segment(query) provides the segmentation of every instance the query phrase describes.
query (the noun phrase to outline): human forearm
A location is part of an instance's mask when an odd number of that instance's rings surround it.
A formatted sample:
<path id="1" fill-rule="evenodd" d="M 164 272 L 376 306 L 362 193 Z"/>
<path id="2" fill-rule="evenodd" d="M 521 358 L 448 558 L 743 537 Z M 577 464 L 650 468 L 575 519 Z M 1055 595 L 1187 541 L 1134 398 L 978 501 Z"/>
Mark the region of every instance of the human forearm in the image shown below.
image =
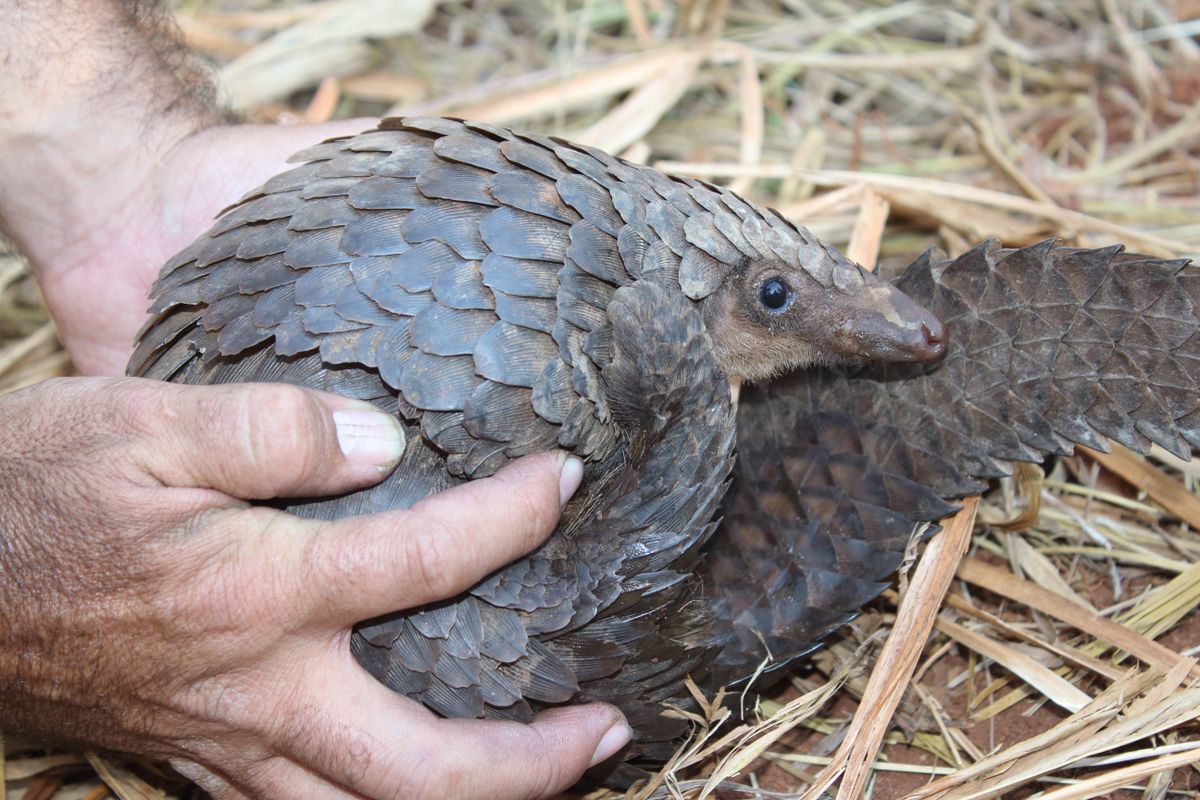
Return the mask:
<path id="1" fill-rule="evenodd" d="M 198 129 L 219 121 L 209 82 L 175 38 L 170 17 L 157 1 L 0 0 L 0 81 L 6 88 L 0 101 L 0 221 L 31 258 L 36 271 L 66 267 L 79 260 L 81 248 L 93 247 L 102 227 L 120 227 L 121 217 L 155 166 L 176 143 Z"/>
<path id="2" fill-rule="evenodd" d="M 120 374 L 145 316 L 146 291 L 164 261 L 202 233 L 218 211 L 282 169 L 287 155 L 326 137 L 361 131 L 371 123 L 360 119 L 314 126 L 221 125 L 208 79 L 173 35 L 169 16 L 157 0 L 55 0 L 0 0 L 0 224 L 29 256 L 62 339 L 81 372 Z"/>

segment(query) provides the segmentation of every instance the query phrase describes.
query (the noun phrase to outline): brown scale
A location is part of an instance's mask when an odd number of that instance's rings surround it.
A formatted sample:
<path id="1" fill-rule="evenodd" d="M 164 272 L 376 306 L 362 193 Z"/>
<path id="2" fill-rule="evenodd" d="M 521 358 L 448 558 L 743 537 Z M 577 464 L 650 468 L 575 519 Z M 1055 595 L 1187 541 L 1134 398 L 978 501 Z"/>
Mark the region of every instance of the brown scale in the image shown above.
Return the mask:
<path id="1" fill-rule="evenodd" d="M 671 177 L 565 141 L 448 119 L 385 119 L 378 129 L 310 147 L 292 159 L 301 163 L 249 195 L 165 267 L 152 292 L 152 315 L 128 368 L 131 374 L 189 383 L 284 381 L 367 399 L 403 419 L 409 444 L 399 468 L 381 485 L 340 498 L 288 504 L 296 514 L 328 518 L 408 506 L 432 492 L 490 473 L 523 454 L 564 446 L 586 458 L 585 482 L 553 537 L 533 555 L 502 569 L 458 599 L 361 623 L 351 643 L 358 660 L 379 680 L 444 715 L 525 720 L 545 705 L 595 698 L 619 704 L 637 731 L 626 760 L 662 758 L 684 726 L 662 714 L 662 702 L 689 703 L 683 680 L 689 673 L 705 690 L 750 676 L 770 651 L 777 668 L 808 651 L 883 589 L 915 527 L 952 511 L 952 502 L 1021 461 L 1113 439 L 1143 452 L 1153 441 L 1185 457 L 1200 443 L 1200 271 L 1183 263 L 1042 244 L 1011 252 L 986 244 L 953 261 L 923 257 L 889 285 L 783 218 L 715 186 Z M 628 763 L 608 776 L 621 782 L 637 775 Z M 735 406 L 730 387 L 752 380 Z"/>

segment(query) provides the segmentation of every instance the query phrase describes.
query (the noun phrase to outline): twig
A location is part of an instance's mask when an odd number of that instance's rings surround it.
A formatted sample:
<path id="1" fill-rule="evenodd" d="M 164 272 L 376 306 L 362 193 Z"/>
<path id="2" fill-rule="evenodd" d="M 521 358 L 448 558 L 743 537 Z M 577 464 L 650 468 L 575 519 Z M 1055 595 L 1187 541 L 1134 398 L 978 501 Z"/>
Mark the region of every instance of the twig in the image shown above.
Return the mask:
<path id="1" fill-rule="evenodd" d="M 816 800 L 842 775 L 842 781 L 837 796 L 839 800 L 859 797 L 869 774 L 869 768 L 916 666 L 936 617 L 937 609 L 953 577 L 953 572 L 969 541 L 979 501 L 978 496 L 964 500 L 963 507 L 928 544 L 917 566 L 901 604 L 893 630 L 872 672 L 857 713 L 832 763 L 819 776 L 801 800 Z"/>

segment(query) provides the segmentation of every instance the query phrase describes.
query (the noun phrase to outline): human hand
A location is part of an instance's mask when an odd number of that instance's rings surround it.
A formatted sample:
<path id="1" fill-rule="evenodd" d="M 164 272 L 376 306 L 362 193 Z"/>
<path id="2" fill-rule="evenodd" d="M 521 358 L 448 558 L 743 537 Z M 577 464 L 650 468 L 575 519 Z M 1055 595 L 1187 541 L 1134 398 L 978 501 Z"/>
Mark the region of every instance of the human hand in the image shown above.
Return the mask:
<path id="1" fill-rule="evenodd" d="M 86 374 L 122 374 L 146 313 L 148 290 L 164 262 L 209 228 L 218 212 L 286 167 L 286 159 L 301 148 L 330 137 L 360 132 L 374 125 L 374 120 L 344 120 L 320 125 L 224 125 L 177 132 L 178 139 L 153 145 L 153 153 L 135 152 L 148 144 L 134 137 L 127 144 L 128 151 L 108 159 L 106 168 L 95 172 L 68 163 L 55 172 L 66 185 L 57 188 L 73 195 L 67 202 L 55 202 L 27 192 L 23 198 L 34 205 L 9 213 L 11 227 L 31 260 L 63 342 L 79 369 Z M 58 219 L 38 219 L 42 215 L 53 215 Z"/>
<path id="2" fill-rule="evenodd" d="M 579 485 L 579 463 L 557 453 L 526 457 L 491 477 L 430 497 L 410 509 L 330 522 L 305 520 L 240 499 L 328 494 L 370 485 L 392 469 L 403 445 L 394 419 L 358 401 L 283 385 L 182 386 L 132 379 L 65 379 L 0 396 L 0 429 L 0 645 L 0 716 L 8 730 L 166 758 L 218 798 L 399 798 L 536 797 L 560 791 L 625 743 L 629 731 L 616 709 L 596 703 L 543 712 L 532 724 L 442 719 L 374 681 L 352 658 L 347 642 L 354 621 L 451 596 L 540 543 L 556 524 L 561 503 Z"/>

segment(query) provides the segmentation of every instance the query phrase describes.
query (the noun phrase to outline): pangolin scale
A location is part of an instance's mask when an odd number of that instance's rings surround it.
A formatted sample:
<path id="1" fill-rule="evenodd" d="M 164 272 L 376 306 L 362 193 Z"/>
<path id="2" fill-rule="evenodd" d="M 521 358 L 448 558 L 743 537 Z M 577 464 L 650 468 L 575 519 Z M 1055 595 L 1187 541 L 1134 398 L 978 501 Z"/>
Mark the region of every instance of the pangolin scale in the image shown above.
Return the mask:
<path id="1" fill-rule="evenodd" d="M 129 374 L 188 383 L 283 381 L 369 400 L 402 419 L 409 443 L 397 471 L 379 486 L 342 497 L 286 504 L 296 514 L 331 518 L 401 507 L 467 479 L 488 475 L 519 455 L 562 446 L 586 459 L 585 483 L 548 544 L 452 601 L 361 623 L 351 645 L 361 664 L 386 685 L 447 716 L 528 720 L 537 708 L 583 698 L 617 703 L 637 732 L 625 759 L 667 757 L 687 724 L 662 713 L 664 701 L 687 704 L 686 675 L 707 689 L 746 678 L 769 656 L 777 666 L 807 652 L 884 588 L 916 527 L 953 511 L 953 502 L 1021 462 L 1111 439 L 1143 452 L 1154 442 L 1186 458 L 1200 443 L 1200 271 L 1185 263 L 1124 255 L 1119 249 L 1073 250 L 1048 242 L 1012 251 L 987 243 L 952 261 L 924 255 L 889 287 L 784 219 L 717 186 L 668 176 L 568 142 L 447 118 L 386 119 L 376 130 L 319 144 L 293 157 L 301 165 L 275 177 L 221 216 L 211 230 L 167 264 L 152 291 L 151 316 L 129 365 Z M 762 262 L 777 264 L 818 299 L 792 312 L 822 346 L 811 366 L 747 388 L 735 406 L 728 385 L 733 371 L 763 379 L 778 368 L 754 370 L 756 355 L 736 352 L 754 319 L 764 353 L 779 351 L 784 331 L 769 313 L 739 311 L 730 286 Z M 952 332 L 943 343 L 937 318 Z"/>

